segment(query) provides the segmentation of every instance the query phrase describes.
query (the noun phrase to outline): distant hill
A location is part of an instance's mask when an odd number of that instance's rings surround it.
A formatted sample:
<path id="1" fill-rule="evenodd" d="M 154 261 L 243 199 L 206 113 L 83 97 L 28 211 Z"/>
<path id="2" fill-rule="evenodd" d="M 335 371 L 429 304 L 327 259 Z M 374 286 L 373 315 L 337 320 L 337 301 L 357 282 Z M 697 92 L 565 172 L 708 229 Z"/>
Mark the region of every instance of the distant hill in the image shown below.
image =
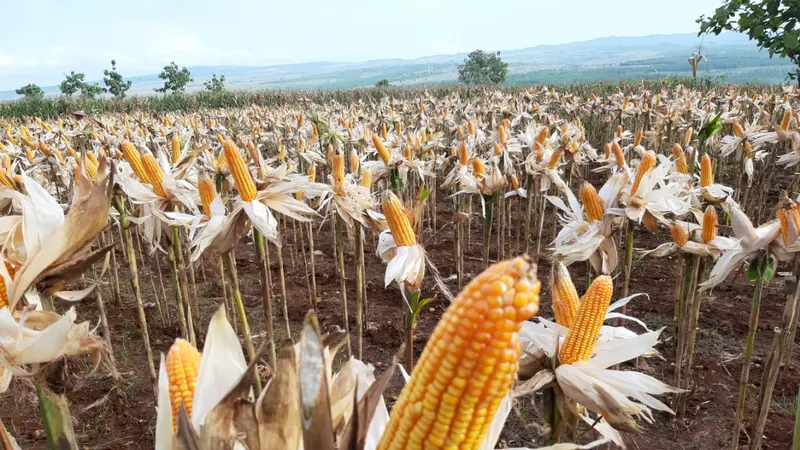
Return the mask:
<path id="1" fill-rule="evenodd" d="M 527 84 L 536 83 L 569 83 L 650 78 L 658 76 L 689 76 L 691 72 L 687 59 L 702 41 L 694 33 L 635 37 L 609 37 L 558 45 L 545 45 L 501 52 L 501 57 L 511 65 L 507 83 Z M 226 76 L 226 88 L 234 90 L 298 89 L 343 89 L 370 86 L 382 79 L 388 79 L 393 86 L 412 86 L 457 83 L 457 66 L 464 61 L 465 53 L 408 59 L 390 59 L 359 62 L 317 62 L 269 66 L 207 66 L 189 67 L 195 81 L 188 90 L 202 90 L 202 84 L 214 74 Z M 733 83 L 757 82 L 781 83 L 793 66 L 787 59 L 772 58 L 741 34 L 727 33 L 719 36 L 707 36 L 702 40 L 703 52 L 709 59 L 709 64 L 701 64 L 699 75 Z M 128 78 L 134 82 L 130 94 L 143 95 L 155 94 L 153 89 L 163 84 L 156 74 Z M 14 91 L 0 91 L 0 101 L 17 98 Z M 59 95 L 57 86 L 43 87 L 47 95 Z"/>

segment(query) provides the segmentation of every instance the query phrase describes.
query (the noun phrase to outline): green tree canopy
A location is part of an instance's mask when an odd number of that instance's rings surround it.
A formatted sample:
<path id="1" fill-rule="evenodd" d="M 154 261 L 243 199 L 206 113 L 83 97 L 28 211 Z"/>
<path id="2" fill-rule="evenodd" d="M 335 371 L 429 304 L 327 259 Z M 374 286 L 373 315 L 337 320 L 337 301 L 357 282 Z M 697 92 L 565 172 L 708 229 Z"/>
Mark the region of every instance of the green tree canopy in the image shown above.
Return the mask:
<path id="1" fill-rule="evenodd" d="M 130 89 L 132 82 L 129 80 L 124 80 L 121 74 L 117 72 L 115 59 L 111 61 L 112 66 L 111 70 L 104 70 L 104 78 L 103 80 L 108 92 L 118 99 L 124 98 L 126 96 L 126 92 Z"/>
<path id="2" fill-rule="evenodd" d="M 789 74 L 789 78 L 796 79 L 800 82 L 800 30 L 797 26 L 800 15 L 800 3 L 796 0 L 724 0 L 723 5 L 716 9 L 715 13 L 709 17 L 701 16 L 697 21 L 700 25 L 700 34 L 705 33 L 719 34 L 724 31 L 735 31 L 747 34 L 751 40 L 755 40 L 759 47 L 768 51 L 770 56 L 777 55 L 790 59 L 796 65 L 795 72 Z"/>
<path id="3" fill-rule="evenodd" d="M 34 83 L 30 83 L 16 90 L 16 94 L 21 95 L 26 99 L 35 99 L 44 97 L 44 91 L 39 86 Z"/>
<path id="4" fill-rule="evenodd" d="M 378 88 L 382 88 L 389 87 L 390 85 L 390 83 L 388 79 L 383 79 L 379 81 L 378 81 L 375 86 Z"/>
<path id="5" fill-rule="evenodd" d="M 98 95 L 105 93 L 107 90 L 97 84 L 92 84 L 84 83 L 81 87 L 81 96 L 86 98 L 93 99 Z"/>
<path id="6" fill-rule="evenodd" d="M 466 84 L 498 84 L 504 82 L 508 72 L 508 64 L 502 61 L 500 57 L 500 52 L 485 52 L 482 50 L 475 50 L 468 55 L 463 64 L 458 67 L 459 81 Z"/>
<path id="7" fill-rule="evenodd" d="M 70 96 L 81 90 L 81 88 L 85 83 L 85 74 L 72 71 L 70 74 L 65 74 L 65 79 L 60 83 L 59 87 L 60 91 L 63 95 Z"/>
<path id="8" fill-rule="evenodd" d="M 164 86 L 160 88 L 155 88 L 156 92 L 166 93 L 167 92 L 176 93 L 183 92 L 187 84 L 193 81 L 190 72 L 186 66 L 179 68 L 173 61 L 169 65 L 165 66 L 159 76 L 164 82 Z"/>
<path id="9" fill-rule="evenodd" d="M 203 82 L 205 91 L 216 92 L 220 92 L 224 91 L 225 76 L 223 75 L 217 78 L 216 74 L 212 74 L 211 80 Z"/>

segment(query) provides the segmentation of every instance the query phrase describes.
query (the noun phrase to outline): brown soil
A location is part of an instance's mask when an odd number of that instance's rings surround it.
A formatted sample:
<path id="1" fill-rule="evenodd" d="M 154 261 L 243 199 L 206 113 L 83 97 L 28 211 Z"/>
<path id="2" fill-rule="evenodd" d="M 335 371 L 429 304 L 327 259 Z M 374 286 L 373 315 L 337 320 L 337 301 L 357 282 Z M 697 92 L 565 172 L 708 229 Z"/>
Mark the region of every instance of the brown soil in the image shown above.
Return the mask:
<path id="1" fill-rule="evenodd" d="M 728 445 L 747 326 L 752 285 L 741 275 L 714 291 L 713 297 L 703 305 L 694 371 L 696 383 L 688 405 L 687 418 L 679 423 L 666 415 L 657 415 L 654 425 L 642 424 L 642 433 L 629 436 L 629 449 L 713 449 Z M 117 246 L 122 305 L 115 306 L 108 285 L 102 286 L 118 369 L 122 376 L 117 390 L 112 379 L 100 371 L 90 375 L 89 363 L 71 362 L 70 369 L 76 376 L 67 393 L 80 446 L 87 449 L 153 448 L 155 417 L 153 390 L 149 380 L 124 256 Z M 667 359 L 640 361 L 639 369 L 669 383 L 672 379 L 672 332 L 673 296 L 678 256 L 671 259 L 635 261 L 630 292 L 647 292 L 650 298 L 638 298 L 629 305 L 629 313 L 645 321 L 653 329 L 665 326 L 660 349 Z M 395 288 L 383 288 L 383 263 L 374 255 L 375 241 L 367 236 L 366 247 L 369 328 L 364 334 L 364 360 L 374 364 L 380 372 L 403 341 L 400 295 Z M 46 449 L 46 440 L 36 404 L 35 393 L 30 383 L 16 378 L 10 390 L 0 397 L 0 417 L 23 448 Z M 794 399 L 800 384 L 800 361 L 795 353 L 790 367 L 784 368 L 777 385 L 764 441 L 764 449 L 789 449 L 792 435 Z M 329 225 L 321 227 L 314 244 L 321 253 L 316 256 L 319 316 L 324 330 L 344 323 Z M 748 403 L 752 408 L 757 398 L 764 357 L 772 340 L 772 328 L 780 325 L 785 300 L 780 281 L 773 281 L 764 290 Z M 260 277 L 250 243 L 242 243 L 237 251 L 240 284 L 257 347 L 263 340 L 264 329 Z M 289 226 L 284 251 L 290 322 L 294 338 L 309 306 L 301 256 Z M 509 420 L 500 445 L 540 447 L 538 403 L 526 399 Z M 199 330 L 205 330 L 209 319 L 222 300 L 216 260 L 205 260 L 205 275 L 198 269 L 197 296 L 194 300 Z M 162 326 L 158 319 L 148 269 L 154 269 L 153 257 L 146 257 L 148 262 L 140 275 L 146 302 L 151 341 L 155 352 L 166 352 L 178 333 L 174 310 L 172 325 Z M 445 278 L 454 273 L 452 233 L 448 226 L 426 243 L 427 251 Z M 447 305 L 441 298 L 430 305 L 420 318 L 416 351 L 420 350 Z M 466 262 L 467 272 L 471 277 L 480 271 L 481 222 L 473 219 L 470 245 Z M 278 342 L 286 337 L 278 277 L 277 258 L 273 248 L 271 258 L 276 297 L 275 326 Z M 348 276 L 349 329 L 355 329 L 354 262 L 349 249 L 345 256 Z M 636 248 L 651 248 L 670 237 L 648 235 L 642 230 L 636 234 Z M 77 304 L 79 318 L 95 322 L 98 316 L 93 299 Z M 168 303 L 174 303 L 167 260 L 160 257 Z M 571 269 L 580 291 L 583 287 L 585 265 L 576 263 Z M 552 317 L 548 292 L 543 292 L 542 316 Z M 386 395 L 390 407 L 401 387 L 398 379 Z M 549 268 L 543 265 L 538 272 L 545 281 Z M 435 292 L 430 282 L 424 286 L 424 292 Z M 439 217 L 451 217 L 449 212 L 442 210 Z M 447 282 L 456 291 L 455 281 Z"/>

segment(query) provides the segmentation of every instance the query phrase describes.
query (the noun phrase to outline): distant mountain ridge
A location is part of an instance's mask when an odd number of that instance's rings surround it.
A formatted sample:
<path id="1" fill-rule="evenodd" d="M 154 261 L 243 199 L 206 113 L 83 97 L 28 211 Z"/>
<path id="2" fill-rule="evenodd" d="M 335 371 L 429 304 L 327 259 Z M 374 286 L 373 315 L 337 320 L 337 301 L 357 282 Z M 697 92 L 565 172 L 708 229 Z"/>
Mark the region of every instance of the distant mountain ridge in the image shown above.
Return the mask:
<path id="1" fill-rule="evenodd" d="M 687 58 L 701 45 L 710 63 L 701 65 L 699 76 L 712 77 L 732 83 L 756 82 L 779 83 L 786 79 L 786 74 L 793 66 L 789 60 L 770 57 L 744 35 L 731 33 L 701 38 L 693 33 L 634 37 L 604 37 L 586 41 L 554 45 L 544 45 L 501 52 L 501 56 L 510 66 L 507 82 L 516 84 L 547 83 L 553 84 L 598 81 L 613 81 L 670 76 L 691 76 Z M 227 90 L 295 89 L 344 89 L 371 86 L 381 79 L 388 79 L 392 85 L 409 86 L 452 84 L 457 82 L 457 67 L 465 60 L 466 52 L 446 55 L 435 55 L 412 59 L 385 59 L 356 62 L 336 62 L 326 61 L 264 66 L 203 66 L 189 67 L 194 80 L 187 90 L 199 90 L 212 74 L 225 75 Z M 133 83 L 129 95 L 150 95 L 163 84 L 156 74 L 128 77 Z M 0 91 L 0 101 L 19 97 L 12 91 Z M 46 95 L 59 95 L 58 86 L 45 86 Z"/>

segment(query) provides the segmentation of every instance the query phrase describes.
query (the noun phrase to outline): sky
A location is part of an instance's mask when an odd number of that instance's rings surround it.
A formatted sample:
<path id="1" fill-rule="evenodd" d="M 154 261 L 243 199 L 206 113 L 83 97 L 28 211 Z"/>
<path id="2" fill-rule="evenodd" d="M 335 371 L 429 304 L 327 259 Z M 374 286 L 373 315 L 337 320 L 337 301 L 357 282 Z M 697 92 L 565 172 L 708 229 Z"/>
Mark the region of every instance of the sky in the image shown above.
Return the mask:
<path id="1" fill-rule="evenodd" d="M 4 18 L 0 39 L 0 90 L 14 89 L 31 81 L 43 86 L 56 84 L 70 71 L 85 72 L 87 80 L 99 80 L 113 58 L 123 76 L 154 74 L 171 61 L 188 66 L 229 65 L 264 65 L 317 61 L 357 61 L 392 58 L 409 58 L 471 51 L 477 48 L 489 50 L 510 50 L 541 45 L 582 41 L 606 36 L 633 36 L 697 32 L 696 19 L 702 14 L 711 14 L 722 0 L 559 0 L 508 0 L 504 1 L 446 0 L 410 0 L 394 2 L 367 0 L 330 1 L 314 0 L 293 1 L 215 0 L 176 1 L 164 0 L 0 0 Z"/>

